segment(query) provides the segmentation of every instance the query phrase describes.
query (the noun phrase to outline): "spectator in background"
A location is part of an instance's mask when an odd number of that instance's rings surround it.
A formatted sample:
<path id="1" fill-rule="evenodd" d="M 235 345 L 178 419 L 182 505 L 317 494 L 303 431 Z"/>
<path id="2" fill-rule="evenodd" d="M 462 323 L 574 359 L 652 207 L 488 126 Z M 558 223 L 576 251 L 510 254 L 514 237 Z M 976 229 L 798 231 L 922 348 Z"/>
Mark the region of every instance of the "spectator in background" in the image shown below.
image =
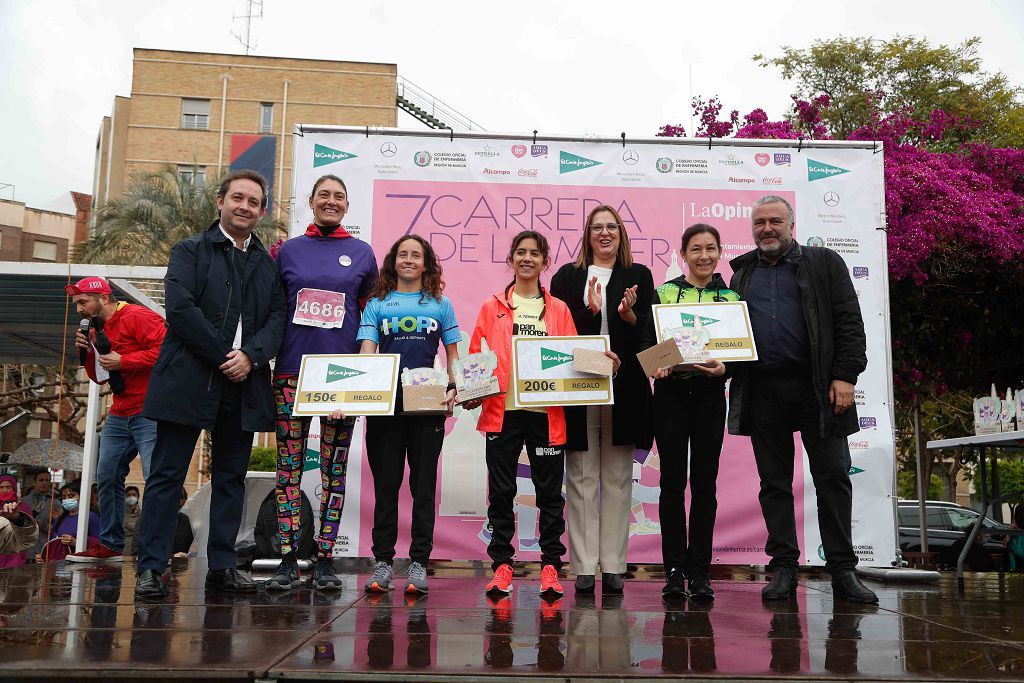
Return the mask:
<path id="1" fill-rule="evenodd" d="M 46 542 L 52 523 L 62 510 L 59 500 L 54 500 L 54 494 L 51 477 L 49 470 L 43 470 L 35 473 L 33 479 L 33 488 L 23 496 L 22 502 L 28 506 L 39 527 L 40 531 L 36 547 L 30 552 L 33 557 L 39 553 Z"/>
<path id="2" fill-rule="evenodd" d="M 179 501 L 179 510 L 177 516 L 173 547 L 173 557 L 187 557 L 194 540 L 194 536 L 189 516 L 181 511 L 188 499 L 187 491 L 183 486 Z"/>
<path id="3" fill-rule="evenodd" d="M 97 483 L 93 483 L 91 488 L 90 497 L 90 510 L 98 512 L 100 510 L 99 499 L 99 488 Z"/>
<path id="4" fill-rule="evenodd" d="M 138 520 L 141 514 L 140 491 L 137 486 L 132 485 L 125 487 L 124 537 L 124 550 L 133 555 L 136 553 L 136 535 Z"/>
<path id="5" fill-rule="evenodd" d="M 36 562 L 44 562 L 61 560 L 74 551 L 77 538 L 80 495 L 80 481 L 63 484 L 60 489 L 61 501 L 63 512 L 54 523 L 49 534 L 49 540 L 40 553 L 36 558 Z M 99 544 L 99 536 L 101 525 L 99 516 L 94 512 L 90 511 L 87 529 L 88 538 L 86 548 L 92 548 Z"/>
<path id="6" fill-rule="evenodd" d="M 0 569 L 22 566 L 28 562 L 28 550 L 34 547 L 38 533 L 38 526 L 33 519 L 30 507 L 18 501 L 17 480 L 13 475 L 5 474 L 0 476 Z"/>
<path id="7" fill-rule="evenodd" d="M 1009 571 L 1018 572 L 1024 570 L 1024 536 L 1009 535 L 1005 537 L 1006 553 L 1006 566 Z M 1024 529 L 1024 504 L 1018 504 L 1013 511 L 1013 520 L 1009 529 Z"/>
<path id="8" fill-rule="evenodd" d="M 181 511 L 188 499 L 187 491 L 183 486 L 179 500 L 179 511 L 177 516 L 172 551 L 172 557 L 179 558 L 188 556 L 194 540 L 194 536 L 189 516 Z M 133 555 L 138 554 L 138 535 L 133 538 L 131 545 L 126 544 L 126 549 Z"/>

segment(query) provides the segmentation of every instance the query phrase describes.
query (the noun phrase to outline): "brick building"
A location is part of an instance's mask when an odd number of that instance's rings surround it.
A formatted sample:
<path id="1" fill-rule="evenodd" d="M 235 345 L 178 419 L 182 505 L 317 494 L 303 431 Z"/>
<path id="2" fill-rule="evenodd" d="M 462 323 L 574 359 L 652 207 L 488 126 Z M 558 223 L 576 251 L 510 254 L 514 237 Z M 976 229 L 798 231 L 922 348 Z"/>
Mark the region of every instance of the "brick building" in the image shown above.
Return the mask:
<path id="1" fill-rule="evenodd" d="M 70 248 L 87 237 L 91 200 L 91 195 L 71 191 L 59 203 L 61 207 L 49 209 L 30 207 L 21 202 L 0 199 L 0 261 L 45 262 L 67 262 Z"/>
<path id="2" fill-rule="evenodd" d="M 131 96 L 115 96 L 110 115 L 103 118 L 97 139 L 93 194 L 95 207 L 124 192 L 132 171 L 153 170 L 167 164 L 174 165 L 183 176 L 199 180 L 214 179 L 234 166 L 258 169 L 272 181 L 272 216 L 285 218 L 291 198 L 291 131 L 296 123 L 347 125 L 396 126 L 397 66 L 384 64 L 185 52 L 136 48 L 134 52 Z"/>

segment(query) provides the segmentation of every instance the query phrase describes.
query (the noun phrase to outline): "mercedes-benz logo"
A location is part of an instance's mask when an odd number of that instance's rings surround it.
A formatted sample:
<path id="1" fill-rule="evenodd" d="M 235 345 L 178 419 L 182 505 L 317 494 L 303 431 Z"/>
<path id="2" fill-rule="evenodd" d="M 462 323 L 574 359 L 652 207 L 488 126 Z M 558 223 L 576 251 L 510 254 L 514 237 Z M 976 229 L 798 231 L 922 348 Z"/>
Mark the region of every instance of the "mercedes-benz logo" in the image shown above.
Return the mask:
<path id="1" fill-rule="evenodd" d="M 628 165 L 636 165 L 639 161 L 639 155 L 635 151 L 631 150 L 625 150 L 622 156 L 623 161 Z"/>
<path id="2" fill-rule="evenodd" d="M 823 200 L 826 205 L 830 207 L 834 207 L 840 203 L 840 198 L 838 194 L 834 192 L 830 191 L 824 195 Z"/>
<path id="3" fill-rule="evenodd" d="M 380 148 L 380 154 L 385 157 L 392 157 L 398 152 L 397 147 L 394 143 L 386 142 Z"/>

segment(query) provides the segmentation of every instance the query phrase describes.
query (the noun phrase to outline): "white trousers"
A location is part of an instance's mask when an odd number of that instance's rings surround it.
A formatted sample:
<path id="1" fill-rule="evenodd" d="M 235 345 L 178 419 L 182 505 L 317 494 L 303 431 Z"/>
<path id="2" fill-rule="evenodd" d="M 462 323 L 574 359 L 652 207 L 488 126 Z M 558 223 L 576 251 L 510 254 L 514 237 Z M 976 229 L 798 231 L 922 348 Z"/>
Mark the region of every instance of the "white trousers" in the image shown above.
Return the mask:
<path id="1" fill-rule="evenodd" d="M 596 575 L 599 562 L 602 573 L 625 573 L 632 497 L 632 483 L 633 445 L 612 446 L 612 406 L 587 406 L 588 451 L 566 451 L 566 506 L 569 546 L 573 571 L 578 575 Z"/>

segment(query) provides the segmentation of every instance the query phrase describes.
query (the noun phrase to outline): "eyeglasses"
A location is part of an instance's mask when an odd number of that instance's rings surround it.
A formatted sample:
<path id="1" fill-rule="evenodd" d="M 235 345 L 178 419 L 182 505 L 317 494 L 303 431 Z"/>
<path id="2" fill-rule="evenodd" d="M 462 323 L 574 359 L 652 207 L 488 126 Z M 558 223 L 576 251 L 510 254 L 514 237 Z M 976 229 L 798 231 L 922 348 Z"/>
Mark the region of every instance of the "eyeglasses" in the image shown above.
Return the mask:
<path id="1" fill-rule="evenodd" d="M 604 232 L 611 234 L 617 233 L 621 227 L 619 224 L 612 223 L 605 225 L 594 224 L 590 226 L 590 230 L 594 235 Z"/>

